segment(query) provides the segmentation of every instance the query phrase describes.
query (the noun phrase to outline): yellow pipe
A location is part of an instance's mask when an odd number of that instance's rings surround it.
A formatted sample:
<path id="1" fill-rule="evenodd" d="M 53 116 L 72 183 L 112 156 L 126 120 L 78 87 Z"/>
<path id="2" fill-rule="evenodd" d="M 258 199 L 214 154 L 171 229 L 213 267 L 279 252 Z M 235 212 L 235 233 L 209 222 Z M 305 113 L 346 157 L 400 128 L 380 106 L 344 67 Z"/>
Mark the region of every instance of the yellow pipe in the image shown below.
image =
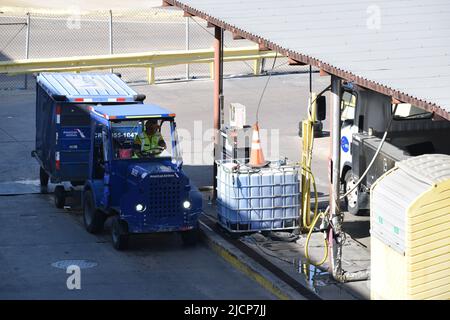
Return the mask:
<path id="1" fill-rule="evenodd" d="M 151 84 L 155 84 L 155 68 L 153 67 L 149 67 L 147 70 L 147 74 L 148 84 L 153 85 Z"/>
<path id="2" fill-rule="evenodd" d="M 17 74 L 38 72 L 51 71 L 61 72 L 66 71 L 81 71 L 97 69 L 104 69 L 130 67 L 157 67 L 170 66 L 182 64 L 205 63 L 209 63 L 213 62 L 213 49 L 198 49 L 196 50 L 158 51 L 123 54 L 69 57 L 38 59 L 27 59 L 4 61 L 0 61 L 0 74 Z M 243 47 L 239 48 L 226 48 L 224 51 L 224 62 L 251 60 L 275 57 L 276 53 L 269 51 L 260 51 L 256 48 L 252 47 Z"/>

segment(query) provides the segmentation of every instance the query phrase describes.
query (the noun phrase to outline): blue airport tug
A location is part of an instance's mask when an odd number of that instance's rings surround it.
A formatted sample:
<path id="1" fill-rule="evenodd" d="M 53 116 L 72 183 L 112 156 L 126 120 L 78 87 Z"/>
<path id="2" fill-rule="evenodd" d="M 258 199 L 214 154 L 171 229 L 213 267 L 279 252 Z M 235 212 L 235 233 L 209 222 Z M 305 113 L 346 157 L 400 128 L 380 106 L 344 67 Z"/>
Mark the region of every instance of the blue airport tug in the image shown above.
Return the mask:
<path id="1" fill-rule="evenodd" d="M 93 104 L 101 104 L 105 106 L 131 104 L 142 104 L 146 96 L 136 92 L 131 88 L 116 74 L 104 73 L 50 73 L 44 72 L 36 76 L 36 131 L 35 150 L 30 154 L 39 162 L 41 193 L 47 193 L 49 181 L 56 184 L 54 191 L 54 200 L 56 208 L 63 208 L 66 203 L 66 197 L 74 194 L 74 190 L 82 187 L 87 179 L 91 141 L 90 124 L 90 114 L 84 110 Z M 70 183 L 70 187 L 66 187 Z"/>
<path id="2" fill-rule="evenodd" d="M 129 105 L 91 106 L 84 111 L 89 112 L 91 121 L 91 144 L 89 158 L 89 172 L 82 194 L 84 224 L 88 232 L 97 233 L 102 230 L 108 217 L 112 218 L 111 230 L 113 246 L 119 251 L 127 248 L 130 235 L 135 234 L 163 232 L 180 232 L 183 242 L 188 245 L 194 244 L 198 237 L 198 217 L 202 207 L 201 195 L 183 171 L 181 153 L 176 129 L 175 114 L 159 106 L 146 104 Z M 148 120 L 155 124 L 159 135 L 164 142 L 154 150 L 145 150 L 137 144 L 138 137 L 142 137 Z"/>

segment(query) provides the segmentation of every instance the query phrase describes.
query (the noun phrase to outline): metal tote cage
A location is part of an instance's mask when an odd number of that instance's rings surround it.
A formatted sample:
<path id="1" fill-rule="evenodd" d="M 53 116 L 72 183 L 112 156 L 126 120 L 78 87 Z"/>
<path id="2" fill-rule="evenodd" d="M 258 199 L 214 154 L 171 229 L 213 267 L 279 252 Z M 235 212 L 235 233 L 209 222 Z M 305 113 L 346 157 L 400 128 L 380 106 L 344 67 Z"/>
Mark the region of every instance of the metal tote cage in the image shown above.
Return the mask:
<path id="1" fill-rule="evenodd" d="M 239 165 L 230 161 L 218 160 L 217 193 L 219 223 L 230 232 L 244 232 L 278 230 L 294 229 L 298 227 L 300 198 L 299 166 L 285 163 L 281 161 L 272 163 L 267 167 L 255 169 L 244 165 Z"/>

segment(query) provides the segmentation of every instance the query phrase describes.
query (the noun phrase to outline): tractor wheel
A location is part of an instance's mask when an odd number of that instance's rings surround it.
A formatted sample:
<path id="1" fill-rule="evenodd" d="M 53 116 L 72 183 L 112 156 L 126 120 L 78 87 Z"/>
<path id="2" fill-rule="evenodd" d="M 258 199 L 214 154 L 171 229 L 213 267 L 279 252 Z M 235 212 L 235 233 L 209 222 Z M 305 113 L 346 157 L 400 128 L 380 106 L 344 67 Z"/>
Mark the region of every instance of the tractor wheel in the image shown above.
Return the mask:
<path id="1" fill-rule="evenodd" d="M 64 186 L 60 185 L 59 185 L 55 187 L 54 194 L 54 202 L 56 207 L 59 208 L 64 208 L 65 202 L 65 191 Z"/>
<path id="2" fill-rule="evenodd" d="M 40 180 L 40 192 L 44 194 L 45 194 L 48 192 L 48 188 L 49 176 L 45 170 L 41 167 L 40 168 L 39 174 Z"/>
<path id="3" fill-rule="evenodd" d="M 91 190 L 84 191 L 83 206 L 83 218 L 85 227 L 88 232 L 93 234 L 101 232 L 103 229 L 106 218 L 105 214 L 103 212 L 96 208 L 94 199 L 93 194 Z"/>
<path id="4" fill-rule="evenodd" d="M 111 233 L 113 246 L 117 250 L 124 250 L 128 248 L 129 240 L 129 236 L 127 224 L 125 221 L 121 220 L 119 216 L 115 215 L 112 219 Z"/>

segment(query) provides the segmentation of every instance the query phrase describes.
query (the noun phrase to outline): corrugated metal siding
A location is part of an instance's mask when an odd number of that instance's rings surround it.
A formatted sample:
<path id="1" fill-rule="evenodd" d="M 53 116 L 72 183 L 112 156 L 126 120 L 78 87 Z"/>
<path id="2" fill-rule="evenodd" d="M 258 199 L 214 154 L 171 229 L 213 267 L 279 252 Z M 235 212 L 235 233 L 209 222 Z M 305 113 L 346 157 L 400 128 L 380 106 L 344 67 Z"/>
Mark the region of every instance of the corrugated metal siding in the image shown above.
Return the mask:
<path id="1" fill-rule="evenodd" d="M 259 40 L 301 61 L 313 64 L 331 73 L 369 88 L 417 105 L 427 110 L 433 110 L 450 120 L 450 2 L 446 0 L 348 0 L 344 1 L 324 0 L 307 1 L 289 0 L 255 0 L 251 1 L 233 0 L 222 1 L 210 0 L 165 0 L 168 2 L 182 8 L 190 13 L 201 17 L 253 40 Z"/>
<path id="2" fill-rule="evenodd" d="M 450 299 L 450 270 L 449 266 L 450 256 L 450 178 L 447 176 L 446 182 L 442 179 L 430 190 L 419 198 L 411 207 L 409 211 L 407 245 L 411 249 L 407 251 L 407 264 L 408 296 L 413 299 Z"/>
<path id="3" fill-rule="evenodd" d="M 440 182 L 450 179 L 450 155 L 434 154 L 421 155 L 423 156 L 414 157 L 398 163 L 399 168 L 406 172 L 407 172 L 414 176 L 418 179 L 425 181 L 431 185 Z"/>
<path id="4" fill-rule="evenodd" d="M 403 255 L 405 251 L 406 235 L 406 215 L 404 214 L 411 203 L 421 194 L 430 188 L 429 184 L 419 181 L 412 176 L 401 170 L 394 169 L 380 179 L 382 187 L 377 187 L 375 192 L 371 192 L 371 235 L 376 237 L 399 253 Z M 415 188 L 410 188 L 404 187 L 413 185 Z"/>

